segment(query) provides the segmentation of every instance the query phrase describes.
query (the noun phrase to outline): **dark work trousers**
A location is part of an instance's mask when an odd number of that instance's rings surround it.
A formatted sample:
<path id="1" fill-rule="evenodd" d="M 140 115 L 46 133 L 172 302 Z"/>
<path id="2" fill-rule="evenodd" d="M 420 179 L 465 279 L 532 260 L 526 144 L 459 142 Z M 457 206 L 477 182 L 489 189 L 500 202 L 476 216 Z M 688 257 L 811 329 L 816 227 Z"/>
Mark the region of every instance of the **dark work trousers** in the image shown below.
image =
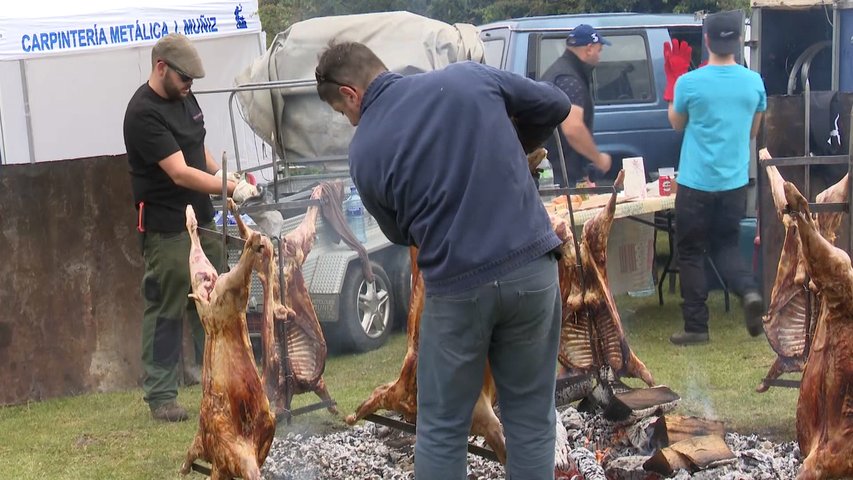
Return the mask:
<path id="1" fill-rule="evenodd" d="M 143 251 L 145 270 L 142 285 L 144 308 L 142 327 L 142 362 L 145 372 L 145 378 L 143 382 L 144 399 L 153 410 L 176 398 L 178 382 L 178 361 L 181 351 L 183 331 L 183 320 L 186 316 L 192 334 L 196 361 L 201 365 L 204 345 L 204 333 L 194 302 L 188 298 L 191 288 L 189 268 L 189 255 L 191 243 L 187 231 L 176 233 L 146 233 L 143 242 Z M 202 246 L 207 256 L 218 272 L 222 273 L 222 240 L 201 236 Z M 204 228 L 216 229 L 212 222 Z"/>
<path id="2" fill-rule="evenodd" d="M 472 421 L 472 412 L 481 390 L 487 359 L 494 377 L 508 453 L 506 469 L 508 478 L 521 480 L 553 478 L 556 416 L 554 395 L 561 309 L 556 261 L 552 254 L 547 254 L 491 283 L 459 293 L 443 296 L 427 296 L 421 317 L 417 373 L 418 395 L 418 418 L 415 451 L 415 479 L 420 480 L 466 480 L 467 441 Z"/>
<path id="3" fill-rule="evenodd" d="M 756 290 L 756 283 L 752 273 L 743 260 L 738 248 L 740 221 L 744 217 L 746 206 L 746 187 L 721 192 L 706 192 L 679 185 L 675 202 L 676 219 L 675 226 L 684 324 L 685 332 L 707 333 L 709 317 L 707 305 L 708 288 L 706 280 L 706 254 L 711 257 L 728 288 L 740 296 L 749 291 Z"/>

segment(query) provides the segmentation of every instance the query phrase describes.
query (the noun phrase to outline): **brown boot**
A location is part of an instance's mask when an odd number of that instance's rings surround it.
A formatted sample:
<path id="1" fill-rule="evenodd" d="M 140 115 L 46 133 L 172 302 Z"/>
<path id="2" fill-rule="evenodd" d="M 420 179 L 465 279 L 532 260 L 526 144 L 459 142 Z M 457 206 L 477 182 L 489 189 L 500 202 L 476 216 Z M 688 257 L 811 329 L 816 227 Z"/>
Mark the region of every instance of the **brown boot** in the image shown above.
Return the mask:
<path id="1" fill-rule="evenodd" d="M 151 407 L 151 414 L 154 419 L 169 422 L 178 422 L 188 420 L 188 412 L 174 400 L 171 400 L 155 408 Z"/>

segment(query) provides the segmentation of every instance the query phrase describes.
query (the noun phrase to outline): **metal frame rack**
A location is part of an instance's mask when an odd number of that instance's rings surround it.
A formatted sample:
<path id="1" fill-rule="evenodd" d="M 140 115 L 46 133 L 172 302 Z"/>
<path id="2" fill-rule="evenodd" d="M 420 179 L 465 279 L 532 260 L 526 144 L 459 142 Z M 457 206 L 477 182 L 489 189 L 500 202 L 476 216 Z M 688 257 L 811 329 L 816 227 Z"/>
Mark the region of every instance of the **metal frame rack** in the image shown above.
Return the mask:
<path id="1" fill-rule="evenodd" d="M 234 101 L 238 93 L 260 90 L 290 90 L 316 86 L 316 80 L 292 80 L 288 81 L 278 81 L 251 83 L 228 88 L 194 91 L 196 95 L 228 93 L 229 120 L 231 126 L 236 164 L 238 171 L 249 173 L 269 168 L 273 168 L 273 195 L 274 203 L 249 207 L 245 210 L 255 212 L 272 210 L 285 211 L 298 211 L 316 205 L 320 205 L 320 201 L 308 199 L 280 202 L 281 193 L 279 189 L 279 184 L 288 177 L 279 178 L 279 162 L 276 156 L 279 140 L 274 132 L 272 140 L 272 160 L 268 163 L 242 170 L 238 138 L 234 112 Z M 223 161 L 221 166 L 222 170 L 222 198 L 227 198 L 227 185 L 228 161 Z M 223 203 L 221 209 L 223 219 L 227 217 L 227 206 Z M 222 236 L 223 246 L 227 240 L 227 229 L 223 229 Z M 279 127 L 277 118 L 274 114 L 276 131 Z M 333 160 L 335 159 L 316 159 L 316 161 Z M 273 99 L 273 109 L 277 104 Z"/>
<path id="2" fill-rule="evenodd" d="M 279 182 L 284 179 L 279 178 L 278 160 L 275 153 L 278 146 L 277 135 L 273 134 L 273 156 L 271 162 L 243 170 L 241 166 L 240 154 L 234 112 L 234 102 L 236 95 L 240 92 L 259 90 L 285 90 L 316 86 L 315 80 L 299 80 L 295 81 L 281 81 L 245 84 L 229 88 L 195 91 L 196 95 L 228 93 L 229 118 L 231 126 L 237 171 L 252 172 L 272 167 L 273 171 L 273 195 L 274 203 L 257 205 L 245 206 L 240 209 L 242 213 L 253 213 L 274 210 L 281 212 L 301 212 L 309 207 L 323 205 L 324 201 L 307 198 L 310 192 L 296 194 L 284 201 L 280 201 Z M 290 426 L 293 417 L 324 408 L 336 405 L 334 399 L 315 403 L 291 410 L 292 395 L 280 391 L 287 398 L 283 418 L 277 417 L 276 423 L 286 422 Z M 242 239 L 229 234 L 227 223 L 228 210 L 226 202 L 221 203 L 221 212 L 223 224 L 222 232 L 203 230 L 203 234 L 221 236 L 224 253 L 223 264 L 227 264 L 228 243 L 242 247 L 244 243 Z M 285 303 L 283 252 L 280 238 L 276 237 L 272 240 L 278 251 L 278 267 L 280 302 Z M 281 356 L 289 389 L 293 376 L 289 366 L 289 353 L 286 343 L 281 346 Z M 228 159 L 222 159 L 222 189 L 221 198 L 227 198 Z M 279 322 L 278 327 L 282 329 L 281 335 L 285 337 L 288 326 L 286 322 Z"/>

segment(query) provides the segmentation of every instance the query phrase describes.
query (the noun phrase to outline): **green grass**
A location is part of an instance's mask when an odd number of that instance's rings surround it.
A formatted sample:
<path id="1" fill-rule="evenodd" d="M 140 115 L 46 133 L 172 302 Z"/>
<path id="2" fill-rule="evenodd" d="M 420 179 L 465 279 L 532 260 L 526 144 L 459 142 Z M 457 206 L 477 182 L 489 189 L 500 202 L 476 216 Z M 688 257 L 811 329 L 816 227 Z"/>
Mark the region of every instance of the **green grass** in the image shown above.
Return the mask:
<path id="1" fill-rule="evenodd" d="M 139 389 L 126 392 L 85 395 L 17 406 L 0 408 L 0 478 L 33 479 L 71 479 L 88 478 L 131 479 L 180 478 L 177 471 L 196 430 L 200 388 L 181 388 L 178 400 L 190 410 L 193 420 L 179 424 L 165 424 L 152 421 Z M 677 296 L 667 294 L 664 307 L 657 306 L 657 297 L 631 298 L 622 295 L 617 301 L 631 346 L 648 367 L 658 382 L 667 385 L 682 396 L 679 412 L 724 420 L 729 429 L 744 433 L 759 433 L 778 441 L 793 440 L 797 390 L 775 388 L 761 395 L 753 391 L 775 357 L 764 338 L 750 339 L 743 325 L 739 304 L 733 298 L 732 313 L 723 312 L 721 293 L 715 292 L 709 302 L 711 313 L 711 343 L 705 346 L 675 347 L 668 342 L 668 336 L 682 326 Z M 325 379 L 343 414 L 349 414 L 378 384 L 396 379 L 405 350 L 405 337 L 398 333 L 383 349 L 365 354 L 332 357 L 328 359 Z M 346 428 L 341 418 L 334 418 L 324 410 L 296 418 L 290 427 L 282 426 L 279 431 L 315 432 Z M 295 398 L 294 407 L 315 403 L 316 396 L 305 394 Z M 191 478 L 202 478 L 196 473 Z"/>
<path id="2" fill-rule="evenodd" d="M 201 392 L 199 386 L 180 388 L 178 400 L 190 410 L 191 420 L 177 425 L 152 421 L 147 406 L 143 401 L 141 388 L 123 392 L 82 395 L 11 407 L 0 407 L 0 478 L 31 479 L 153 479 L 182 478 L 177 472 L 196 430 Z M 406 337 L 399 333 L 382 349 L 364 354 L 330 357 L 327 362 L 325 379 L 342 413 L 349 415 L 376 385 L 395 379 L 405 350 Z M 293 425 L 280 427 L 279 434 L 286 431 L 317 432 L 346 428 L 341 417 L 336 418 L 322 410 L 294 419 Z M 311 393 L 294 398 L 294 408 L 318 402 L 318 398 Z M 197 473 L 187 478 L 202 478 Z"/>
<path id="3" fill-rule="evenodd" d="M 657 382 L 667 385 L 683 397 L 678 408 L 681 413 L 725 421 L 729 429 L 743 433 L 758 433 L 778 441 L 795 439 L 795 411 L 799 390 L 787 388 L 772 388 L 767 392 L 758 395 L 754 390 L 776 357 L 763 335 L 752 339 L 747 333 L 739 303 L 733 296 L 731 312 L 724 312 L 722 292 L 713 292 L 709 298 L 711 343 L 705 345 L 685 347 L 677 347 L 670 344 L 667 337 L 683 326 L 677 296 L 665 296 L 665 306 L 659 307 L 655 297 L 638 298 L 621 297 L 617 299 L 624 327 L 631 346 L 640 359 L 647 365 Z M 639 386 L 638 381 L 630 380 L 631 386 Z"/>

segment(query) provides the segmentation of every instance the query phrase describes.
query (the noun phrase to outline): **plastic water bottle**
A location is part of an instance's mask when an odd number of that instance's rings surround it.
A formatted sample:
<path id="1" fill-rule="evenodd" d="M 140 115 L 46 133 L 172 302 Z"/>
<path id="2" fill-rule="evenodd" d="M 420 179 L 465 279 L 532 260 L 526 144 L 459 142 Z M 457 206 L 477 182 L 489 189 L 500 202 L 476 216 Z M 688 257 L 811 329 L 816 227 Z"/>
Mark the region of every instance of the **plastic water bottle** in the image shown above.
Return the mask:
<path id="1" fill-rule="evenodd" d="M 366 242 L 365 220 L 364 207 L 360 197 L 355 186 L 350 186 L 350 194 L 343 203 L 343 207 L 347 223 L 357 239 L 362 243 Z"/>
<path id="2" fill-rule="evenodd" d="M 252 218 L 246 214 L 241 214 L 240 216 L 242 221 L 248 226 L 255 226 L 256 224 Z M 222 214 L 220 210 L 216 210 L 215 214 L 213 219 L 216 225 L 221 227 L 223 224 L 222 218 Z M 227 224 L 230 226 L 236 226 L 236 221 L 233 216 L 231 212 L 227 212 Z"/>
<path id="3" fill-rule="evenodd" d="M 222 213 L 219 209 L 215 211 L 214 219 L 213 219 L 216 225 L 221 227 L 223 224 Z M 229 211 L 227 214 L 227 224 L 230 226 L 235 226 L 236 222 L 232 214 Z"/>
<path id="4" fill-rule="evenodd" d="M 540 174 L 539 183 L 540 188 L 548 187 L 553 186 L 554 182 L 553 169 L 551 164 L 549 160 L 546 158 L 540 163 L 539 168 L 543 169 Z"/>

